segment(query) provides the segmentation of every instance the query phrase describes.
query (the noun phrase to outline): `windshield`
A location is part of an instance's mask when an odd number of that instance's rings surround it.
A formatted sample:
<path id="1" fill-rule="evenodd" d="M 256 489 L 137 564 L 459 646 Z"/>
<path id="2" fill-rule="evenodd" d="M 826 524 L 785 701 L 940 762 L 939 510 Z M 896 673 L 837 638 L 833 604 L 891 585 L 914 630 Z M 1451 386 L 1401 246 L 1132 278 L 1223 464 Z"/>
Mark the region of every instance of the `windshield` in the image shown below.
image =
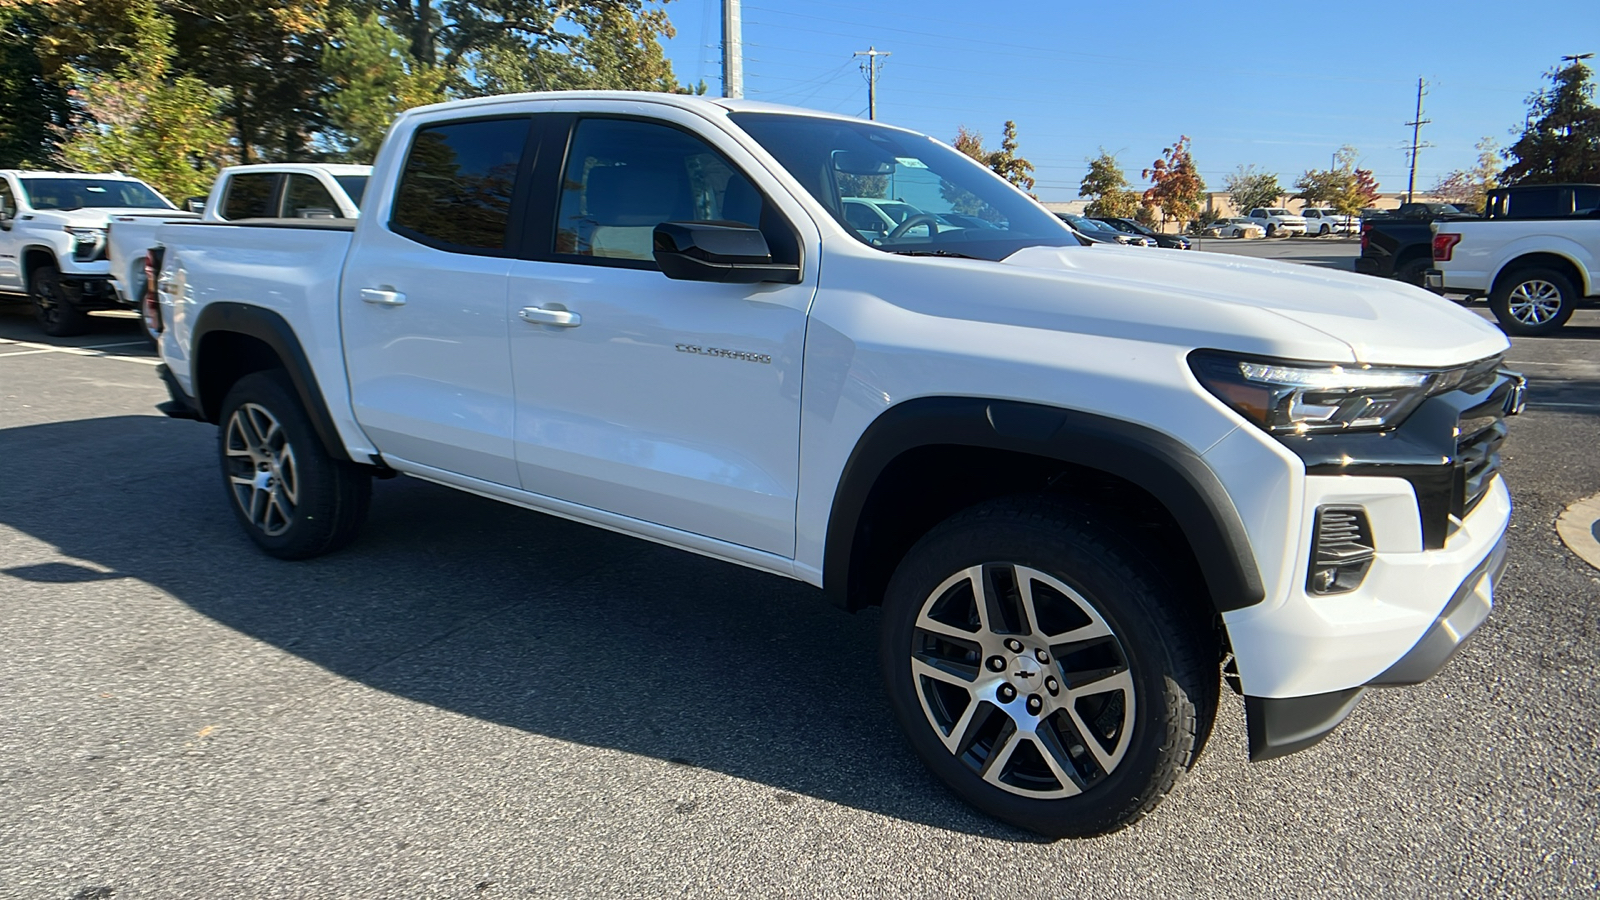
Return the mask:
<path id="1" fill-rule="evenodd" d="M 956 255 L 999 260 L 1026 246 L 1079 246 L 1079 241 L 1050 214 L 962 154 L 926 137 L 870 123 L 771 113 L 733 113 L 730 118 L 768 151 L 859 241 L 887 252 Z M 861 201 L 869 201 L 883 216 L 872 215 Z M 847 204 L 841 198 L 858 200 Z"/>
<path id="2" fill-rule="evenodd" d="M 141 182 L 97 179 L 49 177 L 49 178 L 20 178 L 21 185 L 31 207 L 37 210 L 60 210 L 64 211 L 88 208 L 172 209 L 172 205 Z"/>
<path id="3" fill-rule="evenodd" d="M 1067 220 L 1072 226 L 1080 231 L 1107 234 L 1119 234 L 1117 230 L 1109 225 L 1086 217 L 1074 214 L 1063 214 L 1063 218 Z"/>
<path id="4" fill-rule="evenodd" d="M 360 208 L 369 176 L 365 175 L 335 175 L 334 179 L 350 198 L 357 208 Z"/>

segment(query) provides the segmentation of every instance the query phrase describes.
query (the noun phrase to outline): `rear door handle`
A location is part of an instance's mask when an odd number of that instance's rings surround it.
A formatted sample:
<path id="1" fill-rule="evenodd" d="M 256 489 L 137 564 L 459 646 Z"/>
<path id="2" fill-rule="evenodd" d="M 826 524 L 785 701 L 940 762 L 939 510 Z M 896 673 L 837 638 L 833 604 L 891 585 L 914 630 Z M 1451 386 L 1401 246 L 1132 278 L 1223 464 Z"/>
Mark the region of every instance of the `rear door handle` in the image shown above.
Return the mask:
<path id="1" fill-rule="evenodd" d="M 406 304 L 406 297 L 404 293 L 391 290 L 384 290 L 368 288 L 360 289 L 360 297 L 363 302 L 379 305 L 390 306 L 400 306 Z"/>
<path id="2" fill-rule="evenodd" d="M 526 307 L 521 310 L 519 314 L 522 319 L 530 323 L 563 327 L 576 327 L 582 324 L 581 317 L 578 313 L 563 309 L 556 309 L 537 307 Z"/>

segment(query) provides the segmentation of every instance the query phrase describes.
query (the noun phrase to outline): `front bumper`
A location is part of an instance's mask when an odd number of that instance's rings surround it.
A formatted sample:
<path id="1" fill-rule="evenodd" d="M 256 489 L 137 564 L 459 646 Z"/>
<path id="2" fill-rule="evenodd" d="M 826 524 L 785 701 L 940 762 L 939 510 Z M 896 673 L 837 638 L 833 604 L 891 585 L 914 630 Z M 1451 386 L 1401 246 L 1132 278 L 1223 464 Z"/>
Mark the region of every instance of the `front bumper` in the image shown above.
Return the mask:
<path id="1" fill-rule="evenodd" d="M 1437 675 L 1488 617 L 1493 605 L 1493 589 L 1507 565 L 1506 540 L 1503 536 L 1489 555 L 1469 574 L 1415 646 L 1380 675 L 1363 685 L 1317 695 L 1283 698 L 1245 697 L 1250 761 L 1260 761 L 1286 755 L 1308 747 L 1322 740 L 1349 715 L 1367 687 L 1415 685 Z"/>

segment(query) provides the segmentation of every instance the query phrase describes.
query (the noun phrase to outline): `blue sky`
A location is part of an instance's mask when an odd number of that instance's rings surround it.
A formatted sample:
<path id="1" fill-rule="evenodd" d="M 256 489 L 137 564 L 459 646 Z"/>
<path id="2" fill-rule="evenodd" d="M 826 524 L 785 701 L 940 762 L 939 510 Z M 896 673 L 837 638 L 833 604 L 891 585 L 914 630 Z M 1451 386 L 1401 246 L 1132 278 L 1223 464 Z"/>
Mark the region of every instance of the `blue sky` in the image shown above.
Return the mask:
<path id="1" fill-rule="evenodd" d="M 1177 3 L 1166 0 L 1013 0 L 1003 3 L 944 0 L 744 0 L 745 96 L 866 117 L 867 87 L 853 51 L 890 51 L 879 78 L 878 119 L 952 140 L 959 124 L 983 133 L 987 146 L 997 147 L 1006 118 L 1018 123 L 1020 153 L 1038 166 L 1036 194 L 1048 201 L 1074 199 L 1088 159 L 1102 146 L 1116 154 L 1132 180 L 1181 134 L 1189 134 L 1201 173 L 1215 191 L 1235 165 L 1251 163 L 1278 174 L 1286 187 L 1307 168 L 1326 168 L 1339 145 L 1353 144 L 1386 191 L 1404 190 L 1417 78 L 1427 79 L 1422 140 L 1433 144 L 1420 152 L 1416 188 L 1423 191 L 1449 170 L 1473 165 L 1476 141 L 1488 135 L 1505 147 L 1524 118 L 1526 98 L 1563 54 L 1600 52 L 1600 0 L 1550 0 L 1536 4 L 1346 0 Z M 666 7 L 679 34 L 665 45 L 680 82 L 706 81 L 712 94 L 720 94 L 720 0 L 675 0 Z"/>

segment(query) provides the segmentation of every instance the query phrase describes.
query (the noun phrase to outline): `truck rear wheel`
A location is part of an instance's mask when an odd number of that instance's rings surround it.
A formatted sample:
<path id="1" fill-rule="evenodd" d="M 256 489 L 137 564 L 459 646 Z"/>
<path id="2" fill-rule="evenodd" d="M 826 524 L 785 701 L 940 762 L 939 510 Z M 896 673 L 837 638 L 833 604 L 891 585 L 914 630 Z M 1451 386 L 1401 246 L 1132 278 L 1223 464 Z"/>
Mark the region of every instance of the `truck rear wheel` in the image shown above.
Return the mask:
<path id="1" fill-rule="evenodd" d="M 1540 336 L 1556 332 L 1569 320 L 1575 309 L 1578 293 L 1564 274 L 1551 269 L 1529 267 L 1500 278 L 1490 296 L 1489 305 L 1501 326 L 1508 334 L 1523 336 Z"/>
<path id="2" fill-rule="evenodd" d="M 1216 648 L 1194 616 L 1185 613 L 1168 581 L 1128 543 L 1074 507 L 1028 498 L 986 503 L 949 519 L 918 542 L 902 561 L 886 593 L 880 650 L 882 672 L 894 713 L 919 758 L 961 798 L 997 818 L 1051 837 L 1085 836 L 1115 831 L 1140 819 L 1168 793 L 1179 775 L 1192 765 L 1210 730 L 1219 683 Z"/>
<path id="3" fill-rule="evenodd" d="M 62 285 L 59 270 L 55 265 L 47 264 L 36 267 L 29 279 L 29 290 L 37 322 L 44 333 L 53 337 L 66 337 L 79 335 L 88 331 L 90 326 L 89 316 L 71 304 Z"/>
<path id="4" fill-rule="evenodd" d="M 331 552 L 349 543 L 359 530 L 370 504 L 371 477 L 363 467 L 331 457 L 319 440 L 285 373 L 277 369 L 247 374 L 231 388 L 221 408 L 219 442 L 223 481 L 235 516 L 255 543 L 268 554 L 283 559 L 305 559 Z"/>

